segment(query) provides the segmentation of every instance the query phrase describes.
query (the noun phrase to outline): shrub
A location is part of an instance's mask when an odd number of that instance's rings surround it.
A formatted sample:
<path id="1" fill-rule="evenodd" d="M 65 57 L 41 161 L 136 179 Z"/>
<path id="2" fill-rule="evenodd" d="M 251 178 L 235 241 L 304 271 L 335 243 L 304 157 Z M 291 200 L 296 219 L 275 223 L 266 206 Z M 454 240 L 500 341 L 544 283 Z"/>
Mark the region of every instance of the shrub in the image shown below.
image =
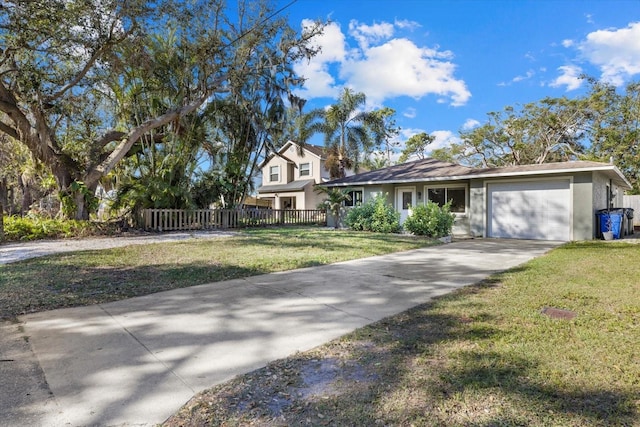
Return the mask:
<path id="1" fill-rule="evenodd" d="M 384 196 L 380 195 L 375 198 L 361 205 L 350 209 L 345 220 L 348 227 L 353 230 L 360 231 L 367 231 L 385 233 L 394 233 L 400 231 L 399 214 L 394 209 L 392 205 L 387 202 Z"/>
<path id="2" fill-rule="evenodd" d="M 4 217 L 4 240 L 11 241 L 49 239 L 76 237 L 98 234 L 102 234 L 99 225 L 85 221 L 53 219 L 36 216 L 28 216 L 24 217 L 14 216 Z"/>
<path id="3" fill-rule="evenodd" d="M 450 235 L 452 230 L 453 224 L 455 217 L 450 211 L 450 201 L 440 208 L 435 202 L 427 201 L 427 205 L 419 205 L 412 208 L 412 213 L 406 220 L 403 227 L 408 231 L 416 235 L 422 235 L 430 237 L 438 238 Z"/>

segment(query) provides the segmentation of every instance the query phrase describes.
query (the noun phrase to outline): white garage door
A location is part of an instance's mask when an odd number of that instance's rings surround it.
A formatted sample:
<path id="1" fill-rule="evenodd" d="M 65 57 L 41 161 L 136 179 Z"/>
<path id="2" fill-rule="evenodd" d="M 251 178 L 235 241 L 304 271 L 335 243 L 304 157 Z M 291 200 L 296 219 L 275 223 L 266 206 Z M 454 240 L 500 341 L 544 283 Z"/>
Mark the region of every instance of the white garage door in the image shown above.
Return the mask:
<path id="1" fill-rule="evenodd" d="M 488 185 L 488 223 L 489 229 L 487 234 L 491 237 L 567 241 L 571 239 L 571 208 L 570 185 L 569 180 L 553 181 L 498 183 Z"/>

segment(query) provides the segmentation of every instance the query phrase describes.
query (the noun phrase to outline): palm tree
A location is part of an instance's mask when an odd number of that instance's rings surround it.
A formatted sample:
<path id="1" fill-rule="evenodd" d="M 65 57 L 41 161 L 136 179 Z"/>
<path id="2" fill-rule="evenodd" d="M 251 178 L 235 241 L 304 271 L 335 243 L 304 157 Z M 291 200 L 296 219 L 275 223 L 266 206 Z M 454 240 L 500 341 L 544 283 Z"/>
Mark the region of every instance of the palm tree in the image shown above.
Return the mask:
<path id="1" fill-rule="evenodd" d="M 366 103 L 366 97 L 364 93 L 355 92 L 345 87 L 337 103 L 330 106 L 324 115 L 324 121 L 320 123 L 317 129 L 325 134 L 325 144 L 328 152 L 327 167 L 332 179 L 345 177 L 345 169 L 352 165 L 357 170 L 360 158 L 362 153 L 371 149 L 373 144 L 369 131 L 383 128 L 379 123 L 379 117 L 375 114 L 363 110 Z M 373 132 L 375 140 L 381 138 L 378 132 Z M 331 159 L 332 155 L 336 159 Z"/>
<path id="2" fill-rule="evenodd" d="M 321 203 L 322 208 L 326 208 L 334 218 L 334 228 L 338 230 L 343 202 L 351 200 L 350 189 L 333 188 L 329 188 L 321 186 L 317 186 L 314 191 L 326 194 L 327 198 Z"/>

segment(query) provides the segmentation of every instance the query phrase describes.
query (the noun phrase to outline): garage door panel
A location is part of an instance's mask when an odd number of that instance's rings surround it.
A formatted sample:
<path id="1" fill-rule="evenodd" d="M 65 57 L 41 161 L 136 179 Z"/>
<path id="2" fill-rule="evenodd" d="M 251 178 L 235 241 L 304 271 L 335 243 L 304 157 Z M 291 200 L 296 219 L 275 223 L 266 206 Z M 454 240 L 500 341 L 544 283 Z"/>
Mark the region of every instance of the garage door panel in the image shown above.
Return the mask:
<path id="1" fill-rule="evenodd" d="M 555 181 L 503 183 L 489 185 L 489 237 L 552 240 L 570 240 L 570 184 L 568 180 Z"/>

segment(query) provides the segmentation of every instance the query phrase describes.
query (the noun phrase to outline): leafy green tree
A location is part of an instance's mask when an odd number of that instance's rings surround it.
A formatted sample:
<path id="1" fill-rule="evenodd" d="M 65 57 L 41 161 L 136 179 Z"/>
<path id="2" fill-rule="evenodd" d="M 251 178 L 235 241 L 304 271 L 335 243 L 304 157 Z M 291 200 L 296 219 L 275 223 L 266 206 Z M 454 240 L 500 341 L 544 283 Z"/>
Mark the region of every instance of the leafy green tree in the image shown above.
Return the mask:
<path id="1" fill-rule="evenodd" d="M 594 160 L 606 162 L 612 160 L 621 170 L 633 185 L 633 194 L 640 194 L 640 82 L 630 82 L 621 92 L 611 85 L 590 79 L 591 89 L 587 96 L 588 108 L 590 115 L 590 127 L 588 133 L 590 141 L 588 152 L 588 157 Z"/>
<path id="2" fill-rule="evenodd" d="M 412 136 L 408 139 L 405 145 L 405 149 L 403 150 L 399 159 L 399 163 L 403 163 L 410 159 L 411 157 L 415 157 L 419 159 L 423 159 L 427 157 L 427 149 L 430 144 L 435 140 L 435 137 L 424 132 Z"/>
<path id="3" fill-rule="evenodd" d="M 294 87 L 302 83 L 290 71 L 289 64 L 316 53 L 308 44 L 309 33 L 298 35 L 282 18 L 274 19 L 274 9 L 266 3 L 240 2 L 232 13 L 226 11 L 223 0 L 200 0 L 189 2 L 131 0 L 124 2 L 113 0 L 8 0 L 0 8 L 0 110 L 0 131 L 24 144 L 35 158 L 53 172 L 65 206 L 75 205 L 73 216 L 80 219 L 88 218 L 88 199 L 100 180 L 111 172 L 143 137 L 162 139 L 170 125 L 201 109 L 213 99 L 228 96 L 229 89 L 250 82 L 263 88 L 272 85 Z M 150 54 L 149 47 L 154 35 L 162 36 L 168 28 L 175 30 L 188 73 L 182 73 L 181 96 L 154 115 L 141 116 L 136 120 L 123 120 L 124 116 L 145 113 L 136 104 L 150 92 L 121 96 L 150 74 L 154 74 L 167 59 Z M 308 33 L 318 32 L 319 28 L 314 26 Z"/>
<path id="4" fill-rule="evenodd" d="M 489 112 L 487 122 L 480 126 L 460 133 L 461 142 L 453 145 L 456 161 L 466 165 L 485 167 L 532 164 L 572 160 L 579 158 L 585 151 L 585 140 L 589 117 L 584 99 L 552 98 L 545 98 L 537 102 L 526 104 L 518 108 L 506 107 L 502 112 Z"/>
<path id="5" fill-rule="evenodd" d="M 375 170 L 384 168 L 392 165 L 392 163 L 388 160 L 387 156 L 381 153 L 374 153 L 362 160 L 361 164 L 362 168 L 369 170 Z"/>
<path id="6" fill-rule="evenodd" d="M 375 141 L 379 141 L 377 157 L 384 156 L 386 161 L 383 167 L 393 165 L 392 156 L 400 145 L 400 142 L 396 139 L 400 135 L 401 129 L 396 123 L 395 116 L 396 111 L 389 107 L 383 107 L 370 113 L 377 119 L 372 122 L 373 128 L 369 129 L 371 134 L 370 138 Z"/>

